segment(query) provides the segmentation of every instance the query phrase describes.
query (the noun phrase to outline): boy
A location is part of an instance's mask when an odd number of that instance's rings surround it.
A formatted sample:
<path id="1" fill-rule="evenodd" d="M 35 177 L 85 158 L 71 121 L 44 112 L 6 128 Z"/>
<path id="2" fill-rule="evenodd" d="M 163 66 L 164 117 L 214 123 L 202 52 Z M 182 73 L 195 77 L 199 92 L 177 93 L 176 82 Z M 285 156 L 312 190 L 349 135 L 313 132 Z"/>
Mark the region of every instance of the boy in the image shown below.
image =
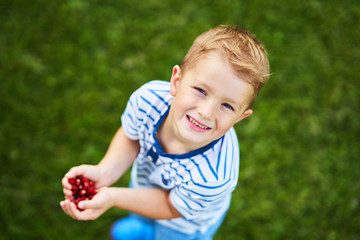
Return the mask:
<path id="1" fill-rule="evenodd" d="M 170 83 L 163 81 L 153 81 L 146 84 L 133 93 L 122 116 L 122 126 L 115 135 L 106 154 L 97 166 L 83 165 L 72 168 L 62 180 L 66 200 L 61 202 L 61 206 L 66 213 L 75 219 L 82 220 L 96 219 L 111 207 L 121 208 L 132 213 L 129 217 L 117 221 L 110 232 L 113 239 L 211 239 L 221 224 L 230 205 L 231 194 L 237 183 L 239 167 L 239 148 L 233 125 L 252 114 L 251 106 L 262 86 L 267 82 L 269 74 L 269 65 L 263 45 L 249 33 L 229 26 L 220 26 L 201 34 L 196 40 L 184 58 L 181 67 L 177 65 L 173 67 Z M 67 180 L 77 175 L 83 175 L 95 181 L 99 193 L 91 200 L 80 202 L 78 206 L 86 210 L 80 212 L 71 201 L 71 186 Z M 115 188 L 109 186 L 118 180 L 132 164 L 130 188 Z"/>

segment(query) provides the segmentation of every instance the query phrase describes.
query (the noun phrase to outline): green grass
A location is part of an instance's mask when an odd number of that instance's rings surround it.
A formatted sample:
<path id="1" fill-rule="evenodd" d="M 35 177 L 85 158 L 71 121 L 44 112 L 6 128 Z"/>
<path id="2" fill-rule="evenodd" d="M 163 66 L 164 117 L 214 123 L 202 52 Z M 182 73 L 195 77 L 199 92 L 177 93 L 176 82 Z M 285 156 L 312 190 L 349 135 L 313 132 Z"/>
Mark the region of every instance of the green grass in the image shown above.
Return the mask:
<path id="1" fill-rule="evenodd" d="M 260 1 L 239 1 L 235 0 L 207 1 L 109 0 L 99 1 L 71 0 L 63 1 L 33 1 L 3 0 L 0 4 L 0 218 L 1 239 L 105 239 L 112 221 L 127 214 L 123 210 L 112 209 L 95 221 L 78 222 L 65 215 L 59 207 L 59 201 L 63 198 L 60 180 L 70 167 L 84 163 L 96 164 L 103 156 L 113 135 L 120 124 L 120 116 L 132 91 L 151 79 L 169 80 L 172 66 L 179 63 L 196 36 L 202 32 L 220 24 L 229 24 L 247 28 L 262 40 L 267 48 L 273 74 L 267 86 L 262 90 L 254 107 L 255 114 L 236 126 L 241 146 L 241 167 L 239 184 L 233 195 L 232 205 L 225 222 L 214 239 L 358 239 L 360 235 L 360 149 L 359 145 L 360 127 L 359 117 L 360 5 L 358 1 L 286 1 L 282 0 Z M 128 173 L 117 185 L 125 187 L 129 178 Z"/>

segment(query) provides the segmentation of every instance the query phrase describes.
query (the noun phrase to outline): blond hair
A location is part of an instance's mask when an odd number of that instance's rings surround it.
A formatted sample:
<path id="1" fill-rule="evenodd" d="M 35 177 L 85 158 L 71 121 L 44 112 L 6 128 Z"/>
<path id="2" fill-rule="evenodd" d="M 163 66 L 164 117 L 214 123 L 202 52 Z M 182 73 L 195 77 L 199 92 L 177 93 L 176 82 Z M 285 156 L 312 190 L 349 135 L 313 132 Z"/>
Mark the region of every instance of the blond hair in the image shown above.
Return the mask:
<path id="1" fill-rule="evenodd" d="M 270 73 L 269 64 L 266 51 L 262 43 L 253 35 L 246 30 L 239 29 L 235 27 L 223 25 L 215 28 L 213 28 L 197 37 L 182 61 L 181 68 L 183 73 L 197 65 L 197 62 L 205 56 L 214 51 L 219 53 L 226 58 L 236 75 L 240 76 L 252 85 L 255 90 L 249 105 L 252 105 L 261 88 L 265 85 L 268 80 Z"/>

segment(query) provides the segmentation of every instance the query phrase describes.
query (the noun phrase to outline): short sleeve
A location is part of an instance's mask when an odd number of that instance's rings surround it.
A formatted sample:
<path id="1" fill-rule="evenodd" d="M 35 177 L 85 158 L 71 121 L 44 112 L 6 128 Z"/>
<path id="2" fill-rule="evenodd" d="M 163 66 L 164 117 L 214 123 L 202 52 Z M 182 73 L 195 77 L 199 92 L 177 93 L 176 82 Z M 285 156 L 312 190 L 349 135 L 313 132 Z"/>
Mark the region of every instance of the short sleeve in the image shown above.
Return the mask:
<path id="1" fill-rule="evenodd" d="M 170 195 L 170 199 L 173 205 L 177 210 L 180 213 L 188 220 L 193 219 L 203 214 L 219 209 L 219 206 L 226 204 L 230 196 L 231 198 L 231 192 L 235 189 L 237 181 L 232 181 L 230 178 L 226 181 L 221 181 L 198 184 L 195 183 L 180 185 L 171 190 Z"/>
<path id="2" fill-rule="evenodd" d="M 127 137 L 128 137 L 133 140 L 138 140 L 139 138 L 138 125 L 138 103 L 138 98 L 140 94 L 141 89 L 138 89 L 131 95 L 129 99 L 126 107 L 121 117 L 121 120 L 122 126 Z"/>

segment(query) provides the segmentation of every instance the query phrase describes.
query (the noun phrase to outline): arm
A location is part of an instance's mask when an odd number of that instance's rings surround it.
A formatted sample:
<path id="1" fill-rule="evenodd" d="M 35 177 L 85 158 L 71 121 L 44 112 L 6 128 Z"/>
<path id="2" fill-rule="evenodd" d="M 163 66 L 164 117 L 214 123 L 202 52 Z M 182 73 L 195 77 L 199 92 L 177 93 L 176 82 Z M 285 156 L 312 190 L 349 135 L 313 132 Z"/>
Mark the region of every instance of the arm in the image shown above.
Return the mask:
<path id="1" fill-rule="evenodd" d="M 125 136 L 124 130 L 121 127 L 117 132 L 113 138 L 109 147 L 105 155 L 101 161 L 98 165 L 83 165 L 71 168 L 69 172 L 65 176 L 62 180 L 64 194 L 66 199 L 71 199 L 72 197 L 71 186 L 68 181 L 69 179 L 78 175 L 82 175 L 91 179 L 96 183 L 97 188 L 105 187 L 109 186 L 118 180 L 131 165 L 136 157 L 139 151 L 139 145 L 138 141 L 134 141 Z"/>
<path id="2" fill-rule="evenodd" d="M 86 209 L 86 211 L 78 211 L 73 203 L 69 199 L 71 199 L 71 186 L 67 189 L 64 188 L 64 192 L 68 199 L 59 204 L 67 214 L 75 219 L 82 220 L 92 220 L 97 218 L 110 208 L 115 207 L 141 215 L 147 217 L 155 219 L 169 219 L 181 216 L 172 205 L 169 198 L 169 192 L 159 189 L 142 189 L 120 188 L 113 188 L 103 187 L 99 189 L 99 192 L 92 200 L 80 202 L 79 207 Z M 79 174 L 83 174 L 91 179 L 91 176 L 84 174 L 80 169 L 92 169 L 89 167 L 96 167 L 98 172 L 100 172 L 100 179 L 105 178 L 107 183 L 103 182 L 101 186 L 108 186 L 115 182 L 132 164 L 139 150 L 139 145 L 137 141 L 133 141 L 126 137 L 121 127 L 115 135 L 105 156 L 97 166 L 80 166 L 70 170 L 67 177 L 71 177 Z M 68 184 L 66 176 L 63 180 L 63 184 Z"/>
<path id="3" fill-rule="evenodd" d="M 109 188 L 105 187 L 100 189 L 98 194 L 91 200 L 83 201 L 79 203 L 79 207 L 85 209 L 85 211 L 80 211 L 76 209 L 75 204 L 67 200 L 61 202 L 61 206 L 66 213 L 73 218 L 79 220 L 95 220 L 111 207 L 115 207 L 138 214 L 153 219 L 170 219 L 179 217 L 183 217 L 173 206 L 170 201 L 168 192 L 160 189 L 143 189 L 121 188 Z"/>
<path id="4" fill-rule="evenodd" d="M 113 188 L 110 193 L 112 197 L 113 201 L 113 206 L 119 208 L 150 218 L 155 219 L 169 219 L 176 218 L 181 216 L 173 206 L 170 200 L 169 196 L 169 192 L 161 189 L 142 189 L 120 188 Z"/>
<path id="5" fill-rule="evenodd" d="M 122 176 L 129 168 L 131 166 L 139 151 L 139 142 L 130 139 L 125 135 L 124 131 L 121 127 L 115 135 L 104 157 L 98 165 L 99 169 L 102 174 L 102 176 L 106 176 L 108 183 L 105 185 L 109 186 L 118 180 L 118 178 Z"/>
<path id="6" fill-rule="evenodd" d="M 159 189 L 143 189 L 121 188 L 108 188 L 109 200 L 108 200 L 110 207 L 115 207 L 141 215 L 153 219 L 169 219 L 179 217 L 181 216 L 172 205 L 169 196 L 169 192 Z M 138 141 L 133 141 L 126 137 L 122 129 L 119 129 L 118 133 L 115 136 L 104 158 L 99 164 L 99 166 L 106 175 L 112 176 L 115 181 L 129 168 L 138 153 L 139 149 Z M 83 201 L 83 208 L 101 208 L 101 204 L 97 204 L 96 202 L 90 203 L 92 201 Z M 125 160 L 119 162 L 119 159 L 125 159 Z M 130 158 L 133 161 L 125 161 Z M 123 155 L 125 151 L 128 155 Z M 114 173 L 115 169 L 117 172 Z"/>

